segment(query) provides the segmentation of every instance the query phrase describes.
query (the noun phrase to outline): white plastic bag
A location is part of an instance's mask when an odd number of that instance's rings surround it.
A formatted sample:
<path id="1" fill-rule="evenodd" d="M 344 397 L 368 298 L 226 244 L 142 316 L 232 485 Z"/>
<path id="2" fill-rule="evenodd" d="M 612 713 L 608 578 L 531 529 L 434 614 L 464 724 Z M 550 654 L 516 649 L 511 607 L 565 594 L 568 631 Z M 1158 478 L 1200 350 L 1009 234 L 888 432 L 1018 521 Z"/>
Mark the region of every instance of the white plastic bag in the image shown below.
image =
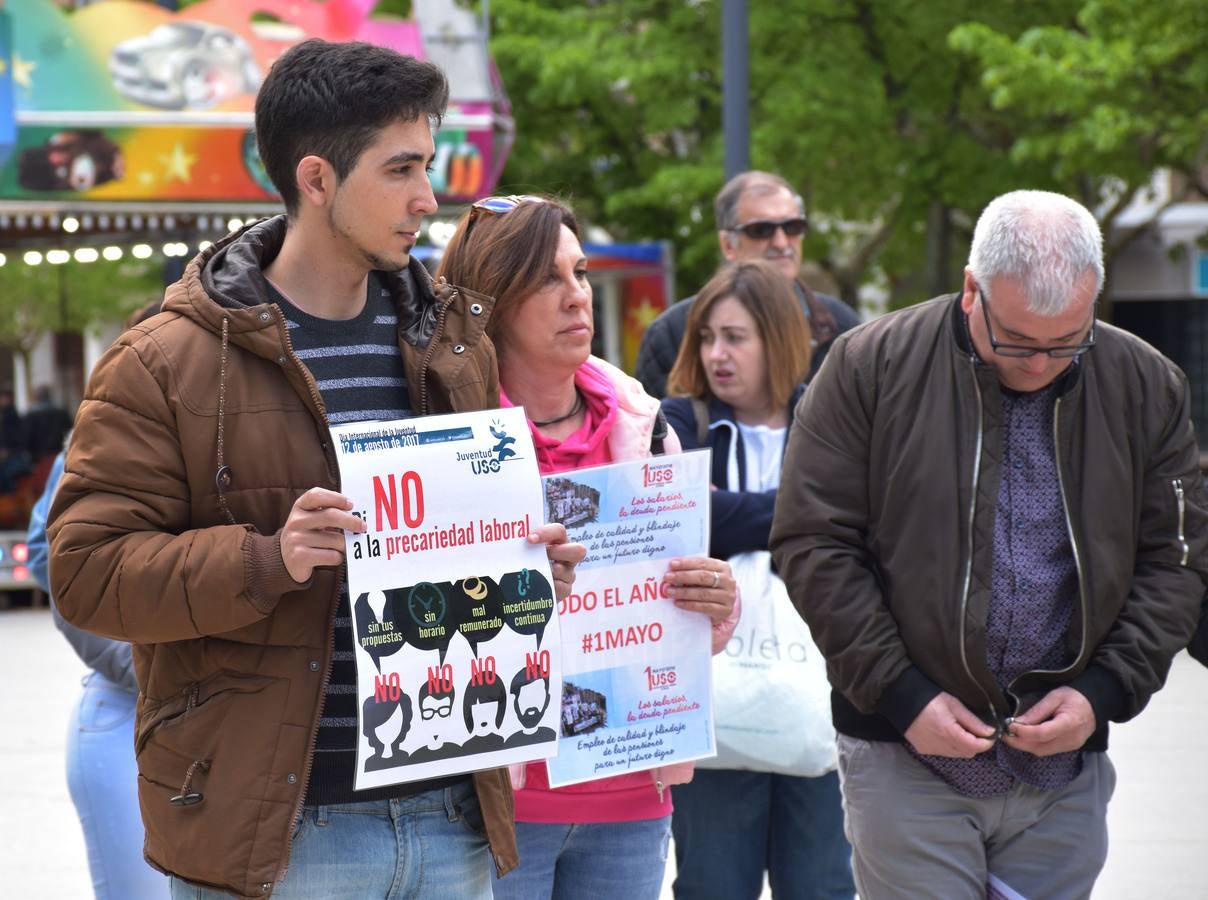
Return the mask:
<path id="1" fill-rule="evenodd" d="M 807 625 L 793 606 L 783 582 L 772 570 L 769 551 L 740 553 L 729 560 L 742 596 L 741 618 L 727 647 L 713 658 L 714 704 L 717 757 L 696 761 L 701 768 L 763 771 L 796 776 L 817 777 L 836 768 L 835 732 L 831 721 L 830 690 L 823 658 L 812 639 Z"/>

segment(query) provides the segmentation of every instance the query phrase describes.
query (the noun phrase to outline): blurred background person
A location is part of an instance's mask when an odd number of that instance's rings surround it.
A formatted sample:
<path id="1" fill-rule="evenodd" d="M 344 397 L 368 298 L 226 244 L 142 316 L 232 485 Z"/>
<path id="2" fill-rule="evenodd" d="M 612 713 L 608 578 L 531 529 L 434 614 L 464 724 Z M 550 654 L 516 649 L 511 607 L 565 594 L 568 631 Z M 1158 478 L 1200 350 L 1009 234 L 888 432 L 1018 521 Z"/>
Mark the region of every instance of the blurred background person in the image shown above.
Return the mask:
<path id="1" fill-rule="evenodd" d="M 72 425 L 72 416 L 56 402 L 52 388 L 46 384 L 37 386 L 33 393 L 33 401 L 25 416 L 24 425 L 25 444 L 32 465 L 36 467 L 44 458 L 56 456 L 62 449 L 65 438 Z M 154 305 L 157 310 L 159 305 L 158 300 Z"/>
<path id="2" fill-rule="evenodd" d="M 17 479 L 28 472 L 30 468 L 29 456 L 25 446 L 25 434 L 23 418 L 16 407 L 14 394 L 11 388 L 0 386 L 0 493 L 8 493 L 14 490 Z"/>
<path id="3" fill-rule="evenodd" d="M 151 867 L 143 858 L 144 829 L 138 805 L 134 736 L 137 690 L 130 644 L 81 631 L 61 617 L 51 597 L 51 610 L 54 622 L 82 661 L 92 670 L 83 680 L 83 689 L 68 724 L 66 767 L 69 792 L 83 831 L 93 889 L 97 900 L 153 900 L 170 897 L 168 878 Z M 33 508 L 27 538 L 30 573 L 49 596 L 49 551 L 46 533 L 47 514 L 64 468 L 65 453 L 61 448 L 54 460 L 43 493 Z M 131 316 L 127 328 L 153 316 L 161 307 L 158 299 Z M 61 434 L 60 447 L 67 437 Z"/>
<path id="4" fill-rule="evenodd" d="M 590 353 L 594 328 L 591 290 L 575 217 L 561 202 L 541 197 L 491 197 L 472 205 L 444 252 L 438 275 L 496 302 L 487 329 L 498 351 L 502 406 L 524 405 L 542 475 L 679 450 L 674 432 L 659 436 L 665 428 L 657 400 L 647 395 L 637 381 Z M 535 898 L 656 899 L 660 892 L 670 840 L 671 792 L 666 788 L 692 777 L 691 762 L 551 790 L 544 761 L 514 768 L 519 867 L 494 884 L 497 900 L 531 900 Z M 735 583 L 726 562 L 707 558 L 673 559 L 664 580 L 678 606 L 711 616 L 714 653 L 724 647 L 737 619 Z"/>
<path id="5" fill-rule="evenodd" d="M 815 374 L 835 337 L 861 322 L 857 313 L 841 300 L 814 292 L 801 277 L 803 239 L 809 228 L 801 195 L 782 177 L 772 173 L 752 170 L 735 175 L 720 189 L 713 203 L 721 257 L 730 262 L 760 259 L 768 260 L 791 286 L 810 327 L 811 354 L 806 372 Z M 690 296 L 671 306 L 652 322 L 643 336 L 636 364 L 636 375 L 648 393 L 661 398 L 666 395 L 667 378 L 679 351 L 694 298 Z"/>
<path id="6" fill-rule="evenodd" d="M 767 549 L 791 412 L 805 389 L 802 380 L 810 370 L 810 330 L 789 280 L 768 260 L 746 260 L 723 266 L 701 290 L 688 314 L 684 339 L 667 384 L 672 397 L 663 401 L 664 413 L 686 449 L 712 447 L 711 553 L 720 558 Z M 677 788 L 673 825 L 677 871 L 674 889 L 677 900 L 724 897 L 733 900 L 754 900 L 761 895 L 765 870 L 775 899 L 832 900 L 854 897 L 850 847 L 844 835 L 842 806 L 837 771 L 812 778 L 747 770 L 700 769 L 691 783 Z M 771 598 L 748 596 L 743 599 L 747 608 Z"/>

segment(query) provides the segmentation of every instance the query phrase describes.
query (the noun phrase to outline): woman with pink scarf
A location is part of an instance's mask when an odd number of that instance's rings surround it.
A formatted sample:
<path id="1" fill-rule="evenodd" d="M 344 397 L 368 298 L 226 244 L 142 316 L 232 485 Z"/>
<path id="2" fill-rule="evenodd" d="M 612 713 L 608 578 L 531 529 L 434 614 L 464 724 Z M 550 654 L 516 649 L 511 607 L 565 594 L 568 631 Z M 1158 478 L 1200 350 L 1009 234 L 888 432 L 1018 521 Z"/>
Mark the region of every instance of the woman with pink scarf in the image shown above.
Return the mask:
<path id="1" fill-rule="evenodd" d="M 592 293 L 574 214 L 556 200 L 539 197 L 492 197 L 475 203 L 459 225 L 444 254 L 438 275 L 497 301 L 486 330 L 498 349 L 502 405 L 524 405 L 543 475 L 679 450 L 678 438 L 666 429 L 657 400 L 647 395 L 637 381 L 591 353 L 593 326 Z M 622 775 L 557 789 L 550 787 L 543 761 L 513 769 L 520 867 L 494 884 L 497 900 L 585 897 L 658 900 L 670 846 L 671 785 L 691 779 L 691 763 Z M 723 649 L 738 619 L 736 584 L 726 562 L 702 556 L 673 560 L 664 579 L 670 597 L 683 609 L 699 612 L 713 619 L 713 652 Z"/>

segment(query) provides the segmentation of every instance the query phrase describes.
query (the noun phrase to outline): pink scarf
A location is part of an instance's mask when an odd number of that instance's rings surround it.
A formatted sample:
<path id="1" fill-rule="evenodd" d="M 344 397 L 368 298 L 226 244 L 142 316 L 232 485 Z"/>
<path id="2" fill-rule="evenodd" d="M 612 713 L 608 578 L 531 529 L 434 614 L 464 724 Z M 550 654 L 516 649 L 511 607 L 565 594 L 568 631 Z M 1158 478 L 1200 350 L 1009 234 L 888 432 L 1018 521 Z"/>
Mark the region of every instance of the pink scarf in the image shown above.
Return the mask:
<path id="1" fill-rule="evenodd" d="M 607 444 L 607 438 L 616 419 L 618 402 L 615 388 L 607 376 L 588 359 L 575 372 L 575 383 L 585 402 L 585 422 L 579 429 L 561 440 L 551 439 L 541 434 L 529 417 L 528 422 L 536 450 L 540 473 L 544 475 L 613 462 Z M 501 407 L 508 408 L 514 406 L 501 386 L 500 395 Z"/>

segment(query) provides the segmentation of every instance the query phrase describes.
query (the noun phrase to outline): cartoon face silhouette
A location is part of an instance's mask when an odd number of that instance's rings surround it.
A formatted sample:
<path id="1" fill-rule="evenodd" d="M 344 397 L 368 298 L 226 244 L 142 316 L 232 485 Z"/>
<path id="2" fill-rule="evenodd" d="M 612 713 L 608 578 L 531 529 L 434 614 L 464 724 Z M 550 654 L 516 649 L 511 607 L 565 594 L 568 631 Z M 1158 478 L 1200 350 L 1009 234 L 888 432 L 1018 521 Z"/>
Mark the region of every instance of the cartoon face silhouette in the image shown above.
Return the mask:
<path id="1" fill-rule="evenodd" d="M 521 685 L 515 694 L 514 706 L 517 716 L 524 730 L 530 730 L 536 727 L 540 722 L 550 701 L 548 685 L 544 679 L 539 679 Z"/>
<path id="2" fill-rule="evenodd" d="M 419 706 L 421 719 L 428 724 L 431 737 L 428 745 L 434 748 L 439 746 L 442 742 L 440 735 L 442 728 L 442 720 L 448 719 L 452 711 L 456 692 L 451 688 L 447 690 L 434 689 L 430 683 L 426 681 L 421 684 L 419 695 Z"/>
<path id="3" fill-rule="evenodd" d="M 506 711 L 507 695 L 502 679 L 492 677 L 479 680 L 472 679 L 463 693 L 463 714 L 466 730 L 473 736 L 481 736 L 496 732 L 502 725 Z"/>
<path id="4" fill-rule="evenodd" d="M 496 720 L 501 718 L 500 711 L 502 707 L 501 700 L 488 700 L 473 703 L 471 709 L 472 734 L 479 735 L 490 733 L 494 730 Z"/>

